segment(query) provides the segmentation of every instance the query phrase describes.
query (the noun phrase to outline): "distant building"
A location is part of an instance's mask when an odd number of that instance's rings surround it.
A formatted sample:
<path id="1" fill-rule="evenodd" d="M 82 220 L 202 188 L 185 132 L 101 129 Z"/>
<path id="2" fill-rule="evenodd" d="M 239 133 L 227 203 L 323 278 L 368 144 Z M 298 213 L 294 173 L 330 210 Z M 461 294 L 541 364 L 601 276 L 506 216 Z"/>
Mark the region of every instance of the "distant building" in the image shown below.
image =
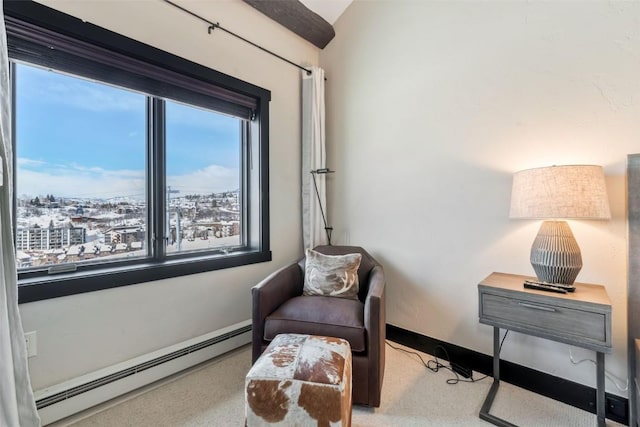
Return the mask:
<path id="1" fill-rule="evenodd" d="M 20 268 L 28 268 L 32 266 L 32 261 L 31 256 L 23 252 L 18 250 L 16 254 L 16 259 L 17 267 Z"/>
<path id="2" fill-rule="evenodd" d="M 83 227 L 66 226 L 60 227 L 50 227 L 44 228 L 35 226 L 33 227 L 18 227 L 16 234 L 16 249 L 24 251 L 58 249 L 74 245 L 84 244 L 86 240 L 86 229 Z"/>
<path id="3" fill-rule="evenodd" d="M 222 221 L 220 222 L 213 223 L 214 232 L 217 237 L 228 237 L 240 234 L 239 221 Z"/>
<path id="4" fill-rule="evenodd" d="M 115 211 L 118 214 L 122 214 L 120 215 L 127 214 L 131 214 L 136 213 L 136 209 L 134 207 L 128 206 L 118 206 Z"/>
<path id="5" fill-rule="evenodd" d="M 141 242 L 145 240 L 145 232 L 144 228 L 137 226 L 133 227 L 129 226 L 118 226 L 109 229 L 104 232 L 105 239 L 105 243 L 115 245 L 123 243 L 130 246 L 134 242 Z"/>

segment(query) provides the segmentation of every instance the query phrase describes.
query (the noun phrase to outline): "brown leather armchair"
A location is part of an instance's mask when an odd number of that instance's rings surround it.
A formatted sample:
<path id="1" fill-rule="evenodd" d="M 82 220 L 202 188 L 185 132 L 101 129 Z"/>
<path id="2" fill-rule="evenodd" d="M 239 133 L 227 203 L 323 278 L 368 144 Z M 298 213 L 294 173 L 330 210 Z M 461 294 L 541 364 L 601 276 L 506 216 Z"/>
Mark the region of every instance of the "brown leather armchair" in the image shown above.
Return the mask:
<path id="1" fill-rule="evenodd" d="M 252 288 L 253 312 L 252 316 L 253 328 L 253 345 L 252 354 L 254 363 L 273 338 L 279 333 L 295 333 L 338 337 L 345 339 L 350 343 L 352 351 L 352 393 L 353 403 L 374 407 L 380 406 L 380 399 L 383 380 L 385 360 L 385 279 L 382 267 L 376 260 L 361 247 L 347 246 L 320 246 L 313 249 L 328 255 L 340 255 L 350 253 L 362 253 L 362 260 L 358 271 L 359 283 L 359 300 L 322 296 L 303 296 L 305 259 L 280 269 Z"/>

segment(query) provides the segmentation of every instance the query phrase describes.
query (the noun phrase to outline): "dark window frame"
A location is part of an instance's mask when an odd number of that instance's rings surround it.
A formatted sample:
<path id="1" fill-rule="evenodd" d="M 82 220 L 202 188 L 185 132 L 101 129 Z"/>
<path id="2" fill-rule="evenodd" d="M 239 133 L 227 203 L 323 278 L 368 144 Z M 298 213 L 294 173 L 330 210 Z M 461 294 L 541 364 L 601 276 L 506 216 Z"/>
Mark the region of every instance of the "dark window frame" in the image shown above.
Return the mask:
<path id="1" fill-rule="evenodd" d="M 150 248 L 155 257 L 130 261 L 115 261 L 107 264 L 79 265 L 77 272 L 52 274 L 40 271 L 20 272 L 18 278 L 19 302 L 23 303 L 134 284 L 262 262 L 271 261 L 269 226 L 269 111 L 270 91 L 259 87 L 78 19 L 31 1 L 4 1 L 4 8 L 10 59 L 47 67 L 141 91 L 160 98 L 164 97 L 217 111 L 229 113 L 249 120 L 241 134 L 249 140 L 242 152 L 243 165 L 248 169 L 249 162 L 253 162 L 254 170 L 243 173 L 242 192 L 246 232 L 244 249 L 227 253 L 221 251 L 197 252 L 166 256 L 162 243 L 164 222 L 157 220 L 158 214 L 147 224 L 147 235 L 161 236 L 151 242 Z M 149 184 L 153 181 L 165 192 L 164 173 L 164 153 L 148 144 L 149 169 L 147 173 Z M 152 188 L 148 188 L 150 209 L 164 212 L 164 198 L 155 196 Z M 152 127 L 158 122 L 154 121 L 149 125 L 151 132 L 164 132 Z M 156 98 L 151 98 L 147 108 L 152 108 Z"/>

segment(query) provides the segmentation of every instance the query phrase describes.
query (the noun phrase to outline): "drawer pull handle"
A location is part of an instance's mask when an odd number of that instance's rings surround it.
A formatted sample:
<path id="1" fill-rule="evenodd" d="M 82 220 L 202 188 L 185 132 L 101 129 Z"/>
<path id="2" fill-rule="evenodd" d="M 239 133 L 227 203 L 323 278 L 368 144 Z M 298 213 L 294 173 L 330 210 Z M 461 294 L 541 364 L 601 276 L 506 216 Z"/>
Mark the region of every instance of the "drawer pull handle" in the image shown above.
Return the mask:
<path id="1" fill-rule="evenodd" d="M 556 310 L 555 308 L 543 306 L 536 305 L 523 302 L 518 302 L 518 305 L 528 308 L 544 311 L 551 312 L 555 312 Z"/>

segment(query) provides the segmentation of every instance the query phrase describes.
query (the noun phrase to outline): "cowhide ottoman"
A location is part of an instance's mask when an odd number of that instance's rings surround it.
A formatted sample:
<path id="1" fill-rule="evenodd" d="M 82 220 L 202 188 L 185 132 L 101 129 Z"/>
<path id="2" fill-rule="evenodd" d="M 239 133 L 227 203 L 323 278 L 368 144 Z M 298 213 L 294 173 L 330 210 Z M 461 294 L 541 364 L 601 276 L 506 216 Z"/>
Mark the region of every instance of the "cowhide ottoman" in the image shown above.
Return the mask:
<path id="1" fill-rule="evenodd" d="M 247 426 L 310 426 L 319 427 L 340 426 L 345 427 L 351 425 L 352 398 L 351 393 L 351 351 L 349 343 L 343 339 L 326 337 L 295 334 L 281 334 L 276 336 L 248 373 L 245 382 L 245 409 Z"/>

